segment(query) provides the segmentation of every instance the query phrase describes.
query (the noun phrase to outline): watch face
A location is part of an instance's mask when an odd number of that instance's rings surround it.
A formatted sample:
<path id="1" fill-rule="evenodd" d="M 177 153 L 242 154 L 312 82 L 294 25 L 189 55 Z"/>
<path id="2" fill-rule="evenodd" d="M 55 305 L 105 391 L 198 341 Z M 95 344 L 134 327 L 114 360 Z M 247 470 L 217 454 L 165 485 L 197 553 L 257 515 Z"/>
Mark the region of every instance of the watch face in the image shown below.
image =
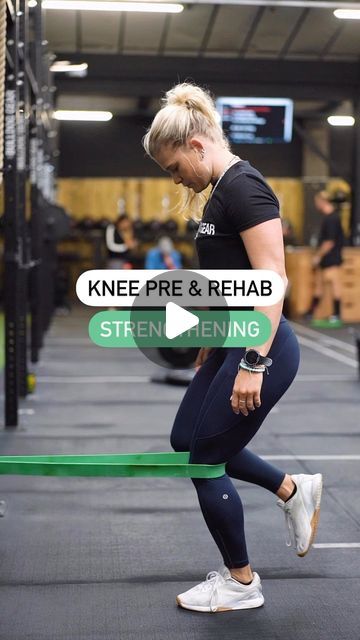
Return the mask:
<path id="1" fill-rule="evenodd" d="M 258 363 L 259 355 L 257 351 L 255 350 L 250 350 L 246 352 L 245 361 L 250 365 L 255 365 Z"/>

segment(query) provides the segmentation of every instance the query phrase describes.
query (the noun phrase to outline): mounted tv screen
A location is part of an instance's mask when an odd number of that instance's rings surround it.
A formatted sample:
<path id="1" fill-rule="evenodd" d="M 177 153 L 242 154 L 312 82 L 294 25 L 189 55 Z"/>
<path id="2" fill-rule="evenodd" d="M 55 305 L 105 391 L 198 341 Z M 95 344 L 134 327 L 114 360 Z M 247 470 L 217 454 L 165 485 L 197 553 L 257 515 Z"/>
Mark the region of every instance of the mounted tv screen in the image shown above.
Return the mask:
<path id="1" fill-rule="evenodd" d="M 285 98 L 263 98 L 219 97 L 215 103 L 221 119 L 223 130 L 232 144 L 260 144 L 283 143 L 291 142 L 292 136 L 293 114 L 293 101 Z"/>

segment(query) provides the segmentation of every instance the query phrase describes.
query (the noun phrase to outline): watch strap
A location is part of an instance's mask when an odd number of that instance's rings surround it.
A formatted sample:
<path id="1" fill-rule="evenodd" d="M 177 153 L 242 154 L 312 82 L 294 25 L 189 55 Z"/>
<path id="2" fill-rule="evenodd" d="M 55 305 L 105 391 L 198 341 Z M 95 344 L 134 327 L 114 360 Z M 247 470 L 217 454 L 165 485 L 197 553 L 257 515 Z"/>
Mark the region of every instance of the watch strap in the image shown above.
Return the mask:
<path id="1" fill-rule="evenodd" d="M 261 354 L 254 349 L 249 349 L 248 351 L 256 351 L 256 353 L 258 353 L 258 360 L 256 364 L 256 366 L 259 365 L 263 365 L 267 367 L 270 367 L 272 364 L 272 359 L 266 356 L 262 356 Z M 248 352 L 245 352 L 245 357 L 246 355 L 246 353 Z M 246 362 L 246 357 L 245 359 Z"/>

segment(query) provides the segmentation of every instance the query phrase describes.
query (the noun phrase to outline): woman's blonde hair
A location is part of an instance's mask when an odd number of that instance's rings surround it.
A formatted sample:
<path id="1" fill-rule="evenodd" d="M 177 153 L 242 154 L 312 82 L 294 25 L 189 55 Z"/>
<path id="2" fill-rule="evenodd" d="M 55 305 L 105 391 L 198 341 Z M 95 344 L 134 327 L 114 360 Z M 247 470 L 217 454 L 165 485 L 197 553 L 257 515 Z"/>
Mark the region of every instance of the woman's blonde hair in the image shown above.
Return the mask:
<path id="1" fill-rule="evenodd" d="M 229 148 L 229 143 L 222 130 L 213 99 L 208 91 L 190 83 L 180 83 L 167 92 L 162 100 L 163 105 L 156 115 L 149 129 L 143 139 L 143 145 L 147 154 L 154 159 L 164 145 L 170 145 L 175 149 L 185 144 L 190 136 L 202 134 L 213 142 L 222 144 L 225 148 Z M 181 210 L 189 209 L 193 212 L 198 212 L 199 207 L 204 201 L 204 195 L 196 194 L 184 188 L 184 195 Z"/>

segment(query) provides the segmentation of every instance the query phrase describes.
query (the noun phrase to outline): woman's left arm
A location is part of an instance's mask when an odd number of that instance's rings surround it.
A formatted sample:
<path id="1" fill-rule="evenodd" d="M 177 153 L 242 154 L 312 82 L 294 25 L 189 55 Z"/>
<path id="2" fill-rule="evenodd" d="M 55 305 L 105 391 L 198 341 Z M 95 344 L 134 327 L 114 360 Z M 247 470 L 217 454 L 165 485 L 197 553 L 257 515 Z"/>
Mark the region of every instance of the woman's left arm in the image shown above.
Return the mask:
<path id="1" fill-rule="evenodd" d="M 281 223 L 280 219 L 276 218 L 265 222 L 246 230 L 240 234 L 245 246 L 246 251 L 253 269 L 267 269 L 272 270 L 279 274 L 284 282 L 284 294 L 288 283 L 286 275 L 284 247 Z M 255 307 L 255 311 L 260 311 L 269 318 L 272 327 L 271 334 L 267 342 L 254 348 L 264 356 L 268 354 L 279 324 L 283 306 L 283 297 L 278 303 L 272 306 L 262 307 Z"/>
<path id="2" fill-rule="evenodd" d="M 280 219 L 276 218 L 259 224 L 240 233 L 242 239 L 251 264 L 252 268 L 273 270 L 280 275 L 284 283 L 284 293 L 287 286 L 287 279 L 285 269 L 284 247 L 281 223 Z M 231 402 L 232 407 L 235 413 L 242 413 L 246 415 L 261 404 L 260 392 L 263 378 L 261 373 L 251 373 L 241 368 L 235 380 Z M 255 307 L 255 311 L 260 311 L 269 318 L 271 325 L 271 335 L 265 343 L 252 347 L 258 351 L 261 355 L 266 356 L 269 351 L 279 325 L 283 304 L 283 298 L 275 305 L 264 307 Z"/>

